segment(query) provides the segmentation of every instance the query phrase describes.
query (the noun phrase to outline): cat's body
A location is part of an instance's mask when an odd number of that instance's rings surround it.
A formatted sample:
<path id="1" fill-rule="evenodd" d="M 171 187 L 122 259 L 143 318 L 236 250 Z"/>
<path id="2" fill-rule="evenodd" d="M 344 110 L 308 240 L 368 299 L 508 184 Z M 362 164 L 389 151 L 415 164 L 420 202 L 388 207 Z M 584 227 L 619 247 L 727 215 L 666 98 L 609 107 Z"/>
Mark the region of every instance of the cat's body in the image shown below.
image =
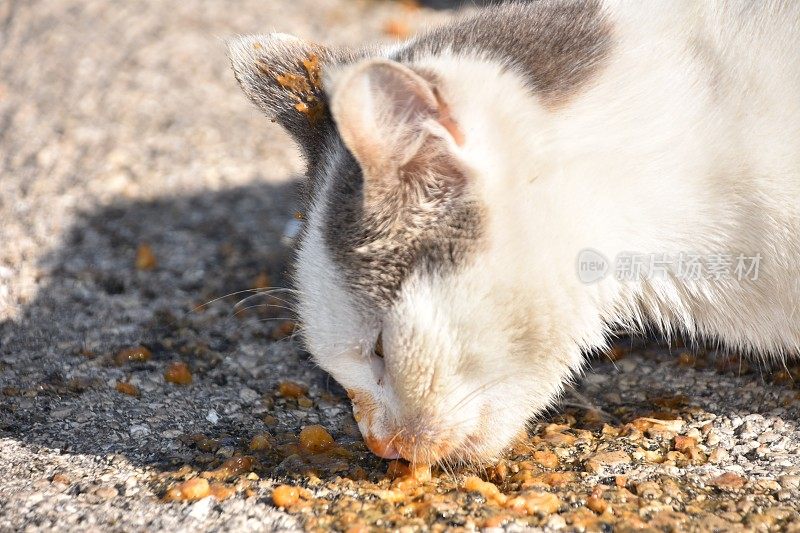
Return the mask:
<path id="1" fill-rule="evenodd" d="M 432 461 L 443 457 L 484 458 L 498 453 L 531 416 L 553 401 L 570 375 L 581 368 L 585 352 L 605 347 L 609 327 L 655 325 L 664 332 L 716 339 L 729 347 L 762 356 L 784 357 L 800 350 L 800 56 L 800 6 L 799 2 L 539 2 L 498 7 L 385 50 L 341 54 L 285 36 L 238 39 L 231 48 L 236 74 L 249 96 L 294 134 L 309 155 L 313 189 L 296 270 L 305 339 L 317 362 L 352 392 L 362 431 L 376 454 Z M 286 91 L 285 75 L 309 75 L 309 91 Z M 606 274 L 588 279 L 583 272 L 587 259 L 605 259 Z M 324 89 L 316 87 L 307 57 L 323 60 Z M 303 103 L 330 105 L 321 117 L 302 116 Z M 701 265 L 700 275 L 679 271 L 686 257 Z M 643 262 L 641 273 L 624 268 L 627 257 Z"/>

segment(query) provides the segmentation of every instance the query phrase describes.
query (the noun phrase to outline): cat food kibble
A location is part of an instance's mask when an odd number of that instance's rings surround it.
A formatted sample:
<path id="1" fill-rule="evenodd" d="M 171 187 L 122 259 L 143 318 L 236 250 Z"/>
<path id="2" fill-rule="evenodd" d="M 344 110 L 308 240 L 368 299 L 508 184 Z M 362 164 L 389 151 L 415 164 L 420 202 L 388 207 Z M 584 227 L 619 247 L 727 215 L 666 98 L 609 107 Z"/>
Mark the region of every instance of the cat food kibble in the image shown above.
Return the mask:
<path id="1" fill-rule="evenodd" d="M 250 471 L 254 468 L 255 464 L 254 458 L 249 456 L 238 456 L 230 458 L 226 461 L 218 468 L 212 471 L 205 472 L 202 474 L 204 478 L 221 480 L 225 480 Z"/>
<path id="2" fill-rule="evenodd" d="M 169 490 L 165 498 L 170 501 L 176 501 L 187 500 L 191 501 L 198 500 L 210 495 L 210 486 L 208 480 L 197 477 L 188 480 Z"/>
<path id="3" fill-rule="evenodd" d="M 236 491 L 233 487 L 220 483 L 212 483 L 210 486 L 210 495 L 219 501 L 224 500 L 234 495 Z"/>
<path id="4" fill-rule="evenodd" d="M 117 381 L 115 388 L 118 392 L 131 396 L 138 397 L 140 394 L 138 388 L 134 385 L 128 382 Z"/>
<path id="5" fill-rule="evenodd" d="M 305 395 L 307 390 L 307 388 L 297 383 L 290 381 L 282 381 L 278 386 L 277 390 L 279 395 L 286 398 L 294 398 L 296 399 Z"/>
<path id="6" fill-rule="evenodd" d="M 299 488 L 287 485 L 280 485 L 273 490 L 272 499 L 274 504 L 278 507 L 288 508 L 298 503 L 300 499 L 300 492 Z"/>
<path id="7" fill-rule="evenodd" d="M 120 350 L 114 357 L 114 361 L 117 366 L 122 366 L 130 362 L 135 362 L 139 363 L 149 361 L 152 356 L 152 352 L 147 348 L 143 346 L 137 346 Z"/>
<path id="8" fill-rule="evenodd" d="M 183 362 L 174 362 L 169 364 L 164 374 L 165 381 L 179 385 L 187 385 L 192 383 L 192 374 L 187 364 Z"/>
<path id="9" fill-rule="evenodd" d="M 135 261 L 135 265 L 138 270 L 147 271 L 154 269 L 157 265 L 156 257 L 150 245 L 146 243 L 143 243 L 138 246 Z"/>
<path id="10" fill-rule="evenodd" d="M 334 447 L 335 443 L 334 439 L 326 429 L 320 425 L 311 425 L 302 429 L 299 436 L 299 440 L 301 448 L 308 453 L 315 454 L 327 451 Z"/>
<path id="11" fill-rule="evenodd" d="M 249 449 L 252 451 L 266 451 L 272 449 L 272 442 L 269 434 L 262 434 L 254 436 L 250 442 Z"/>

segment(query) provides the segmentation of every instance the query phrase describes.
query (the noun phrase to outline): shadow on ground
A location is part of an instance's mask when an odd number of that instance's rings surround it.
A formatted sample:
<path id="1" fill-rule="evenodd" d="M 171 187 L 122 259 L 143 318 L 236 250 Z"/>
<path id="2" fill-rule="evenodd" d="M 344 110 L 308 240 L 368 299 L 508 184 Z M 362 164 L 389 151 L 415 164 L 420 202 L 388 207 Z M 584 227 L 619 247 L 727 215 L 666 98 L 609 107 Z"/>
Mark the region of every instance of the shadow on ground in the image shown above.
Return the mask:
<path id="1" fill-rule="evenodd" d="M 80 214 L 61 247 L 43 256 L 41 289 L 18 319 L 0 324 L 0 436 L 69 453 L 97 455 L 122 454 L 136 464 L 167 465 L 185 460 L 179 435 L 202 432 L 243 441 L 266 428 L 260 418 L 261 398 L 269 395 L 279 380 L 291 378 L 339 394 L 339 390 L 309 362 L 294 340 L 285 337 L 285 321 L 292 314 L 281 305 L 285 294 L 270 300 L 255 298 L 243 305 L 244 313 L 233 313 L 234 303 L 253 293 L 246 291 L 212 303 L 215 298 L 263 285 L 285 286 L 291 251 L 280 240 L 294 209 L 295 185 L 259 185 L 145 202 L 118 202 L 99 211 Z M 163 374 L 169 362 L 188 362 L 193 374 L 193 384 L 183 387 L 164 382 Z M 121 349 L 144 345 L 153 353 L 149 361 L 119 364 L 116 358 Z M 156 261 L 152 269 L 136 268 L 137 250 L 145 243 L 152 251 Z M 118 382 L 130 382 L 140 390 L 138 399 L 118 392 L 115 387 Z"/>

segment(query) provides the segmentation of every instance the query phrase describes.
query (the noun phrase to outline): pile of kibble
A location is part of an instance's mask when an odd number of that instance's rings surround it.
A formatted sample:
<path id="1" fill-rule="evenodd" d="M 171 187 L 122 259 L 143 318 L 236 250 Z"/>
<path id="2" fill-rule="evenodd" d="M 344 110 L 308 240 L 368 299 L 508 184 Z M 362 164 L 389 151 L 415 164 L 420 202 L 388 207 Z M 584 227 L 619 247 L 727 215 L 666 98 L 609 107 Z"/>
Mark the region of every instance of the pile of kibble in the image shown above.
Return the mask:
<path id="1" fill-rule="evenodd" d="M 208 496 L 224 499 L 236 496 L 263 500 L 300 517 L 309 530 L 365 531 L 388 528 L 471 529 L 515 524 L 587 531 L 602 531 L 653 528 L 660 530 L 784 530 L 800 520 L 800 516 L 777 481 L 746 478 L 731 471 L 704 477 L 667 475 L 688 466 L 717 465 L 728 459 L 709 415 L 684 396 L 650 398 L 649 411 L 637 411 L 624 406 L 608 414 L 589 407 L 570 408 L 554 418 L 531 426 L 501 461 L 494 464 L 461 468 L 412 466 L 400 461 L 384 462 L 368 452 L 352 419 L 342 429 L 310 424 L 298 432 L 281 426 L 279 412 L 285 409 L 313 409 L 319 405 L 346 404 L 347 399 L 326 393 L 312 394 L 305 385 L 285 381 L 262 400 L 271 412 L 263 418 L 270 431 L 240 439 L 238 448 L 221 457 L 219 439 L 213 435 L 184 435 L 182 443 L 196 451 L 193 463 L 160 475 L 154 482 L 166 502 L 197 500 Z M 713 362 L 687 352 L 676 358 L 677 365 L 698 367 L 717 364 L 721 372 L 732 371 L 733 362 Z M 800 368 L 785 369 L 786 374 L 800 382 Z M 625 357 L 618 349 L 610 357 Z M 743 371 L 737 360 L 735 371 Z"/>

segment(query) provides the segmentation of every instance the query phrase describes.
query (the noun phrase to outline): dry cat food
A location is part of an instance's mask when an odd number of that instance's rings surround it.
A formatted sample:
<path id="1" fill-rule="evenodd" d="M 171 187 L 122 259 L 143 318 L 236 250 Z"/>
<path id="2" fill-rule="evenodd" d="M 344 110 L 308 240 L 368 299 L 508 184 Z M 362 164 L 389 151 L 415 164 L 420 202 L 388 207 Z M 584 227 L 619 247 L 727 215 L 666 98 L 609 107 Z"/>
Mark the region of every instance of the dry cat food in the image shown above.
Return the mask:
<path id="1" fill-rule="evenodd" d="M 307 387 L 304 386 L 292 381 L 284 381 L 278 384 L 277 392 L 280 396 L 288 398 L 298 398 L 306 395 Z"/>
<path id="2" fill-rule="evenodd" d="M 278 507 L 289 508 L 297 505 L 312 498 L 311 493 L 307 490 L 299 487 L 287 485 L 280 485 L 273 490 L 272 497 L 273 503 Z"/>
<path id="3" fill-rule="evenodd" d="M 188 500 L 198 500 L 210 495 L 210 484 L 206 479 L 200 478 L 192 478 L 171 489 L 164 498 L 171 501 Z"/>
<path id="4" fill-rule="evenodd" d="M 243 473 L 252 471 L 256 463 L 255 459 L 250 456 L 236 456 L 225 461 L 221 466 L 214 470 L 201 473 L 204 478 L 210 479 L 225 480 L 239 475 Z"/>
<path id="5" fill-rule="evenodd" d="M 276 387 L 275 398 L 263 397 L 270 431 L 239 437 L 229 460 L 218 454 L 221 442 L 231 441 L 228 435 L 191 435 L 184 441 L 196 450 L 197 466 L 166 474 L 161 493 L 176 489 L 189 478 L 206 479 L 212 496 L 215 483 L 242 497 L 255 497 L 295 514 L 308 531 L 360 531 L 410 529 L 438 531 L 497 527 L 561 529 L 567 531 L 624 530 L 649 527 L 659 530 L 785 530 L 800 515 L 777 481 L 762 480 L 727 471 L 730 462 L 710 416 L 692 405 L 691 399 L 680 395 L 657 395 L 634 407 L 623 402 L 611 413 L 571 407 L 548 422 L 535 424 L 497 464 L 480 466 L 446 465 L 439 466 L 411 465 L 404 460 L 383 461 L 368 451 L 352 418 L 334 433 L 316 423 L 297 431 L 287 420 L 285 408 L 298 412 L 301 398 L 315 399 L 304 413 L 320 416 L 325 406 L 336 403 L 349 407 L 345 399 L 328 394 L 313 395 L 304 384 L 284 381 Z M 709 465 L 709 474 L 692 477 L 667 475 L 664 471 L 693 465 Z M 350 390 L 350 394 L 362 408 L 366 400 Z"/>
<path id="6" fill-rule="evenodd" d="M 387 35 L 397 39 L 405 39 L 410 35 L 411 29 L 409 25 L 402 20 L 396 19 L 390 19 L 384 24 L 383 29 L 384 33 Z"/>
<path id="7" fill-rule="evenodd" d="M 164 378 L 167 382 L 179 385 L 187 385 L 192 383 L 192 374 L 187 364 L 183 362 L 174 362 L 169 364 L 164 374 Z"/>
<path id="8" fill-rule="evenodd" d="M 263 74 L 272 78 L 283 89 L 290 94 L 295 103 L 294 108 L 299 112 L 306 116 L 312 125 L 316 124 L 322 117 L 325 112 L 324 102 L 318 97 L 322 90 L 322 84 L 319 59 L 317 55 L 313 54 L 300 60 L 299 65 L 304 70 L 303 74 L 288 72 L 274 72 L 266 62 L 261 60 L 256 61 L 255 66 Z M 260 43 L 254 43 L 255 48 L 260 48 Z"/>
<path id="9" fill-rule="evenodd" d="M 323 427 L 319 425 L 311 425 L 302 429 L 299 436 L 300 447 L 308 453 L 316 454 L 324 452 L 331 449 L 335 446 L 335 441 L 328 431 Z"/>
<path id="10" fill-rule="evenodd" d="M 165 500 L 170 501 L 196 501 L 211 496 L 220 501 L 228 498 L 232 496 L 236 493 L 235 489 L 220 483 L 209 483 L 207 479 L 196 477 L 188 480 L 170 489 L 165 496 Z"/>
<path id="11" fill-rule="evenodd" d="M 139 397 L 140 394 L 138 388 L 134 385 L 128 382 L 118 381 L 116 384 L 115 389 L 120 393 L 135 397 Z"/>
<path id="12" fill-rule="evenodd" d="M 253 437 L 250 442 L 249 449 L 250 451 L 254 451 L 261 452 L 269 450 L 272 448 L 272 440 L 270 434 L 261 434 Z"/>
<path id="13" fill-rule="evenodd" d="M 152 352 L 147 348 L 143 346 L 137 346 L 120 350 L 114 357 L 114 361 L 117 366 L 122 366 L 128 363 L 133 362 L 140 363 L 149 361 L 152 356 Z"/>
<path id="14" fill-rule="evenodd" d="M 150 245 L 146 243 L 142 243 L 137 248 L 135 261 L 135 265 L 138 270 L 147 271 L 152 270 L 157 266 L 157 262 L 155 254 Z"/>

